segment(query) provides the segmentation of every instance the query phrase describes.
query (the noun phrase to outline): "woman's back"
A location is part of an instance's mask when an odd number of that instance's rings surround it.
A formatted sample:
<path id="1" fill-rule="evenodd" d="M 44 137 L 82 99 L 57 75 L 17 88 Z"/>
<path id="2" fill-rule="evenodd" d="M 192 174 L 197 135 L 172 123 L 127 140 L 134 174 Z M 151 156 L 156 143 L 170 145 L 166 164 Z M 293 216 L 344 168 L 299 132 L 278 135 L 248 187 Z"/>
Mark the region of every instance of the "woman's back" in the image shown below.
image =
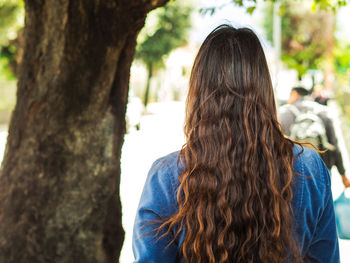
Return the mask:
<path id="1" fill-rule="evenodd" d="M 295 232 L 302 252 L 302 256 L 305 262 L 339 262 L 339 256 L 338 241 L 334 221 L 334 216 L 332 196 L 330 190 L 330 177 L 327 169 L 317 153 L 309 148 L 302 149 L 298 144 L 294 149 L 294 155 L 296 159 L 294 163 L 293 194 L 292 206 L 295 218 L 294 223 Z M 177 200 L 177 193 L 179 185 L 178 177 L 183 168 L 178 166 L 179 152 L 174 152 L 155 161 L 148 175 L 143 193 L 141 197 L 139 206 L 135 221 L 133 239 L 133 248 L 136 262 L 180 262 L 181 246 L 184 240 L 184 232 L 175 238 L 175 231 L 171 231 L 167 237 L 159 239 L 164 230 L 159 233 L 152 232 L 159 224 L 153 225 L 151 220 L 168 218 L 178 210 Z M 174 238 L 174 242 L 169 245 Z"/>
<path id="2" fill-rule="evenodd" d="M 134 251 L 138 262 L 159 262 L 159 255 L 165 256 L 163 262 L 171 262 L 180 258 L 187 262 L 300 262 L 306 254 L 312 259 L 324 244 L 334 248 L 332 263 L 336 258 L 338 245 L 336 235 L 328 172 L 316 153 L 307 148 L 298 158 L 296 151 L 302 149 L 284 136 L 277 120 L 276 109 L 271 81 L 264 53 L 257 37 L 249 28 L 237 29 L 224 25 L 214 30 L 205 40 L 198 53 L 192 70 L 186 108 L 186 122 L 185 127 L 186 143 L 180 152 L 169 156 L 156 162 L 146 183 L 135 224 Z M 330 241 L 323 242 L 324 236 L 318 239 L 318 224 L 326 226 Z M 328 213 L 328 226 L 322 216 Z M 332 259 L 326 255 L 323 250 L 324 258 Z"/>

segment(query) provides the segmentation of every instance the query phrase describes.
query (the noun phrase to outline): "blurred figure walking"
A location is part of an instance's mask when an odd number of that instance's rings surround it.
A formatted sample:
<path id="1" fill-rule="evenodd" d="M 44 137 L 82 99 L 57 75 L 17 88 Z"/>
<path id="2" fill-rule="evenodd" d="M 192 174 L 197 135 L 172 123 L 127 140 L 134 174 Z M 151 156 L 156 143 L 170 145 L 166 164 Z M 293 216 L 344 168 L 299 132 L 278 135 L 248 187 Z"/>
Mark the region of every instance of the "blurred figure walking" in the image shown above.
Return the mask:
<path id="1" fill-rule="evenodd" d="M 345 169 L 343 163 L 342 155 L 339 149 L 333 123 L 327 112 L 327 107 L 313 101 L 308 97 L 309 91 L 300 85 L 296 87 L 292 88 L 289 99 L 286 105 L 281 106 L 279 110 L 279 119 L 282 129 L 287 136 L 291 137 L 291 139 L 309 142 L 321 150 L 326 150 L 321 156 L 326 165 L 329 170 L 335 165 L 337 168 L 339 173 L 342 177 L 342 181 L 345 187 L 350 187 L 350 182 L 345 173 Z"/>
<path id="2" fill-rule="evenodd" d="M 328 104 L 329 99 L 328 97 L 324 95 L 323 88 L 321 85 L 315 85 L 314 89 L 313 90 L 312 96 L 315 102 L 319 103 L 319 104 L 327 106 Z"/>

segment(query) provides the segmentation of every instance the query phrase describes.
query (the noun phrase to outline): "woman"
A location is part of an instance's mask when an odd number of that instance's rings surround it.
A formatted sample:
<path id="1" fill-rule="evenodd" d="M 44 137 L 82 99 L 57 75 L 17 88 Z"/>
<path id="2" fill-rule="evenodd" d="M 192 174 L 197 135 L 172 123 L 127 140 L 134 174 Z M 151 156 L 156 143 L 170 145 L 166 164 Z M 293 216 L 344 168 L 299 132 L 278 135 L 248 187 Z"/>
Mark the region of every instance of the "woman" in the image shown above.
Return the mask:
<path id="1" fill-rule="evenodd" d="M 295 144 L 283 135 L 277 119 L 273 90 L 264 52 L 256 35 L 248 28 L 236 29 L 227 25 L 222 25 L 214 30 L 203 43 L 193 65 L 187 101 L 185 132 L 187 142 L 180 152 L 173 153 L 158 160 L 153 164 L 145 184 L 134 225 L 133 248 L 136 262 L 270 262 L 339 262 L 339 253 L 329 175 L 326 167 L 315 151 Z"/>

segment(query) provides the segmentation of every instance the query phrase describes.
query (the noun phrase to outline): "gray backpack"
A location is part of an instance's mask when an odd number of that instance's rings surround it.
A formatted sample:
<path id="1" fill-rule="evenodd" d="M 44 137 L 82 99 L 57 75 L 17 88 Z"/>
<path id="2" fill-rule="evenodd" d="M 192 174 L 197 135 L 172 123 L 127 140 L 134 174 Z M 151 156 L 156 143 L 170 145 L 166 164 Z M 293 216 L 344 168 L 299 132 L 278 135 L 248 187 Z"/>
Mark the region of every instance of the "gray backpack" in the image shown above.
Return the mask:
<path id="1" fill-rule="evenodd" d="M 297 141 L 310 143 L 319 148 L 321 145 L 323 149 L 333 150 L 336 148 L 331 144 L 330 144 L 327 138 L 325 126 L 322 120 L 311 108 L 307 108 L 301 112 L 297 107 L 293 105 L 289 105 L 289 108 L 295 117 L 295 121 L 291 126 L 291 131 L 290 138 Z"/>

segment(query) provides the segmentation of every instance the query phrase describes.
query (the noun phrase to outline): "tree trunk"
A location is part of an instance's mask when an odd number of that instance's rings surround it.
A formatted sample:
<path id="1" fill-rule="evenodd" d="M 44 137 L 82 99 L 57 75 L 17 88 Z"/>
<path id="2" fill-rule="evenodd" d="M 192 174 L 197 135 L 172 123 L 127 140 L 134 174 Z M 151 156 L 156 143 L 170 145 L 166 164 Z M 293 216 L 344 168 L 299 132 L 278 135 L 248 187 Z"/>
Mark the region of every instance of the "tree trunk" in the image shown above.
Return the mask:
<path id="1" fill-rule="evenodd" d="M 147 78 L 147 82 L 146 87 L 144 99 L 144 106 L 146 107 L 148 103 L 149 97 L 150 88 L 152 76 L 153 76 L 153 71 L 152 64 L 149 64 L 147 67 L 148 74 Z"/>
<path id="2" fill-rule="evenodd" d="M 118 262 L 124 234 L 121 224 L 121 206 L 119 196 L 120 157 L 125 127 L 125 114 L 128 90 L 129 72 L 135 49 L 137 34 L 142 27 L 147 13 L 153 8 L 165 4 L 168 0 L 120 0 L 116 1 L 80 0 L 26 0 L 26 19 L 24 33 L 24 52 L 23 61 L 20 69 L 17 96 L 17 103 L 10 122 L 8 142 L 0 175 L 0 263 L 63 262 Z"/>

